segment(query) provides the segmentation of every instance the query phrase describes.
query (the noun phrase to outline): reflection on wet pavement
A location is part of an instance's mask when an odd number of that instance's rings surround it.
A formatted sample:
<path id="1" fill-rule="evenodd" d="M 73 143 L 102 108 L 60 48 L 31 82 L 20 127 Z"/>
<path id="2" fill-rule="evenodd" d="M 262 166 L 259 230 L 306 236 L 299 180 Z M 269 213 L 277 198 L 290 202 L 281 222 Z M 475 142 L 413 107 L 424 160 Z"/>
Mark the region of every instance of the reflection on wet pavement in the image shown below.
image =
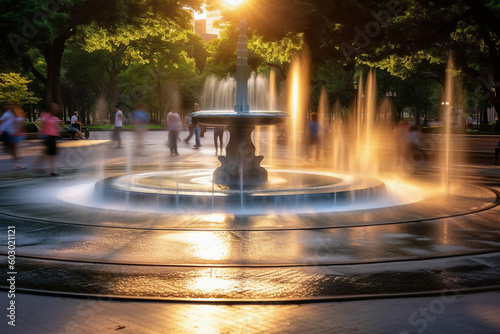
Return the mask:
<path id="1" fill-rule="evenodd" d="M 46 180 L 29 179 L 16 183 L 5 182 L 0 190 L 10 195 L 3 202 L 1 227 L 15 225 L 17 229 L 19 277 L 18 288 L 87 294 L 195 300 L 212 299 L 247 300 L 269 300 L 327 298 L 429 291 L 451 288 L 455 289 L 497 285 L 500 277 L 500 240 L 498 196 L 494 190 L 470 185 L 459 187 L 446 197 L 436 194 L 416 203 L 388 208 L 339 212 L 299 214 L 267 214 L 239 215 L 219 213 L 153 214 L 94 209 L 77 206 L 53 199 L 49 207 L 46 198 L 33 191 L 27 197 L 27 189 L 53 186 L 55 188 L 74 183 L 74 179 L 62 179 L 55 185 L 48 185 Z M 1 254 L 6 254 L 6 240 L 1 240 Z"/>

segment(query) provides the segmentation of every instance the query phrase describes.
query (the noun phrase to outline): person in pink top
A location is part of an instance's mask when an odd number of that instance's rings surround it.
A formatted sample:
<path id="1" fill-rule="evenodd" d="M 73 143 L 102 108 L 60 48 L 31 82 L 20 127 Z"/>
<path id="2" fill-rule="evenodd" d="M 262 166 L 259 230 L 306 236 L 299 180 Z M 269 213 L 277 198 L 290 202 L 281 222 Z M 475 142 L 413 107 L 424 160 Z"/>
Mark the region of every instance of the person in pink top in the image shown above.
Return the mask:
<path id="1" fill-rule="evenodd" d="M 50 112 L 46 112 L 42 114 L 42 118 L 41 125 L 40 134 L 43 139 L 45 146 L 46 146 L 45 153 L 49 160 L 50 168 L 51 172 L 51 176 L 58 176 L 55 169 L 56 165 L 57 151 L 57 140 L 60 136 L 58 126 L 62 122 L 59 118 L 61 111 L 61 107 L 57 104 L 53 103 L 50 108 Z M 43 154 L 37 161 L 44 158 Z"/>

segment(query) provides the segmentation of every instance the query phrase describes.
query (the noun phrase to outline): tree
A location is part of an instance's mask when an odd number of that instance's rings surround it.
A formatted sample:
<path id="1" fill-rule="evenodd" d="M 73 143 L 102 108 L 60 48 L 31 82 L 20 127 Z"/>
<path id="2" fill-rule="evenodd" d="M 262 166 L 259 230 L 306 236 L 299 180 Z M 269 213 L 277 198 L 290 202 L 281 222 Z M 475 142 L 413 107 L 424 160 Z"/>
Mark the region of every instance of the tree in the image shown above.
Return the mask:
<path id="1" fill-rule="evenodd" d="M 2 5 L 2 13 L 0 17 L 0 31 L 3 37 L 1 43 L 4 50 L 9 50 L 7 55 L 12 59 L 21 58 L 24 65 L 46 86 L 46 103 L 61 103 L 60 85 L 62 56 L 68 39 L 78 33 L 81 28 L 92 23 L 113 29 L 125 22 L 132 24 L 137 23 L 137 18 L 144 19 L 150 17 L 159 16 L 168 18 L 172 21 L 187 25 L 192 15 L 188 8 L 200 9 L 203 0 L 185 0 L 181 1 L 167 0 L 163 1 L 153 0 L 136 1 L 132 0 L 113 0 L 109 1 L 93 0 L 56 0 L 45 2 L 34 0 L 3 0 Z M 43 56 L 47 65 L 46 73 L 39 72 L 35 67 L 29 53 L 33 49 L 39 50 Z"/>
<path id="2" fill-rule="evenodd" d="M 448 55 L 451 51 L 455 68 L 454 74 L 459 77 L 464 76 L 476 83 L 477 100 L 487 99 L 494 106 L 496 110 L 500 110 L 500 95 L 495 93 L 500 87 L 500 5 L 499 1 L 479 0 L 441 1 L 437 2 L 428 0 L 414 1 L 406 0 L 400 4 L 405 10 L 385 26 L 380 38 L 380 43 L 366 49 L 360 57 L 360 61 L 368 61 L 373 64 L 387 68 L 390 72 L 403 77 L 409 76 L 425 69 L 426 73 L 440 73 L 435 79 L 443 85 Z M 500 131 L 500 121 L 497 126 Z"/>
<path id="3" fill-rule="evenodd" d="M 31 104 L 35 104 L 42 99 L 35 97 L 34 93 L 28 90 L 28 84 L 32 81 L 16 73 L 0 73 L 0 104 L 13 104 L 20 105 Z"/>

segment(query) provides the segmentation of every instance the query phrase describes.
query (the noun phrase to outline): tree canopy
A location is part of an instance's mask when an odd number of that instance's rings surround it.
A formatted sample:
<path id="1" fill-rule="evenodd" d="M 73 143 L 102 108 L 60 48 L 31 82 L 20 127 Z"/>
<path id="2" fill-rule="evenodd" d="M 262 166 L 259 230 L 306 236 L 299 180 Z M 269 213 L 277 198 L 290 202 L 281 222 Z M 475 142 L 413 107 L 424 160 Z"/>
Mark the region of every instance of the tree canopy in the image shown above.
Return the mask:
<path id="1" fill-rule="evenodd" d="M 252 70 L 267 73 L 270 67 L 276 67 L 285 81 L 292 55 L 307 45 L 312 58 L 312 101 L 317 100 L 322 87 L 326 87 L 331 101 L 339 100 L 345 106 L 355 95 L 351 84 L 370 67 L 378 68 L 379 94 L 385 97 L 385 91 L 396 87 L 402 93 L 394 100 L 400 109 L 404 107 L 422 110 L 437 108 L 431 99 L 439 99 L 439 85 L 443 85 L 448 56 L 452 52 L 456 80 L 461 82 L 468 95 L 462 103 L 464 108 L 479 108 L 489 103 L 500 110 L 500 97 L 495 93 L 500 87 L 500 0 L 389 0 L 384 2 L 351 0 L 249 0 L 234 8 L 222 7 L 221 0 L 113 0 L 109 1 L 95 0 L 4 0 L 0 17 L 1 44 L 5 56 L 0 62 L 1 72 L 19 72 L 25 77 L 36 78 L 45 85 L 45 103 L 62 102 L 63 98 L 76 107 L 76 99 L 105 99 L 109 107 L 117 101 L 132 105 L 142 96 L 149 99 L 159 116 L 168 101 L 164 95 L 176 86 L 181 90 L 181 99 L 189 104 L 198 96 L 204 77 L 213 74 L 223 77 L 234 73 L 236 58 L 237 24 L 243 17 L 249 22 L 249 65 Z M 192 9 L 200 10 L 204 2 L 210 8 L 222 8 L 221 36 L 206 45 L 192 30 Z"/>
<path id="2" fill-rule="evenodd" d="M 125 23 L 138 25 L 149 18 L 158 16 L 183 26 L 188 26 L 192 14 L 189 8 L 200 10 L 203 0 L 185 0 L 181 1 L 167 0 L 160 1 L 156 0 L 113 0 L 109 1 L 93 0 L 55 0 L 46 2 L 35 0 L 4 0 L 2 4 L 2 13 L 0 17 L 0 31 L 3 37 L 1 44 L 7 55 L 12 59 L 21 58 L 24 65 L 40 80 L 46 85 L 46 103 L 61 103 L 60 89 L 61 67 L 62 58 L 68 39 L 80 32 L 83 27 L 92 24 L 113 30 Z M 34 65 L 30 51 L 34 49 L 38 50 L 44 57 L 47 67 L 46 73 L 39 72 Z"/>
<path id="3" fill-rule="evenodd" d="M 23 105 L 33 103 L 37 103 L 41 99 L 36 97 L 34 93 L 28 89 L 28 84 L 32 81 L 16 73 L 0 73 L 0 104 L 8 104 Z"/>

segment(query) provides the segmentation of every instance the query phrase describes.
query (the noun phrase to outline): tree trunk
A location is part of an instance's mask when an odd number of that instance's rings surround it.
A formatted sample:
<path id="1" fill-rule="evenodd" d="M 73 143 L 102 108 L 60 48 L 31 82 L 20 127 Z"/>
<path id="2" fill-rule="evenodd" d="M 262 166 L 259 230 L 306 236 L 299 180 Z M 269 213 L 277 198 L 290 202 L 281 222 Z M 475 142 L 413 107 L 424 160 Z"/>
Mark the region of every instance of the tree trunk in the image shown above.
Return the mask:
<path id="1" fill-rule="evenodd" d="M 60 89 L 60 77 L 62 58 L 65 46 L 65 39 L 57 38 L 52 45 L 46 48 L 43 53 L 47 66 L 47 79 L 45 84 L 46 92 L 46 102 L 48 108 L 53 103 L 57 104 L 62 105 L 62 101 Z"/>
<path id="2" fill-rule="evenodd" d="M 117 104 L 117 78 L 121 71 L 128 67 L 120 63 L 115 62 L 113 58 L 107 65 L 107 70 L 109 78 L 109 88 L 108 92 L 109 110 L 114 113 L 114 108 Z"/>

